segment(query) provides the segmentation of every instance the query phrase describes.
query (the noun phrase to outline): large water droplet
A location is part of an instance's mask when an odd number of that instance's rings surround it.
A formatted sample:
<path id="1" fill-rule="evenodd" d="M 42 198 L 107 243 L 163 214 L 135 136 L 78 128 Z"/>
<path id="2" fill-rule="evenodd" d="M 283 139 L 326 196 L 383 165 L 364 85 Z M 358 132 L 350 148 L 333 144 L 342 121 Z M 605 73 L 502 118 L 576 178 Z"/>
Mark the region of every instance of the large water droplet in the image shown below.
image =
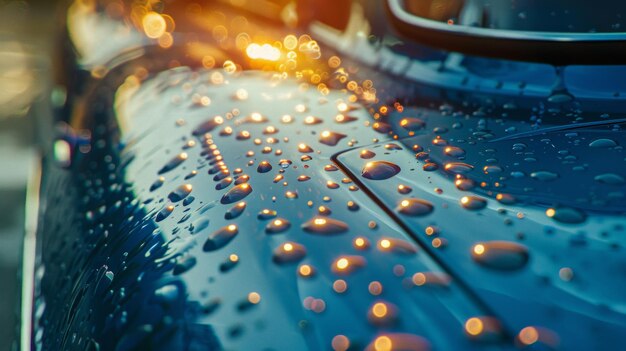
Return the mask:
<path id="1" fill-rule="evenodd" d="M 483 198 L 476 196 L 465 196 L 461 198 L 460 202 L 463 207 L 470 210 L 479 210 L 485 208 L 487 204 L 487 200 Z"/>
<path id="2" fill-rule="evenodd" d="M 300 244 L 293 242 L 287 242 L 282 244 L 275 249 L 273 253 L 273 261 L 280 264 L 300 262 L 306 255 L 306 250 L 304 246 Z"/>
<path id="3" fill-rule="evenodd" d="M 289 221 L 283 218 L 276 218 L 268 223 L 265 229 L 266 233 L 271 234 L 281 233 L 288 230 L 290 228 L 291 224 Z"/>
<path id="4" fill-rule="evenodd" d="M 227 245 L 238 233 L 238 229 L 236 225 L 232 224 L 221 228 L 213 233 L 209 235 L 203 246 L 203 250 L 206 252 L 214 251 L 219 249 Z"/>
<path id="5" fill-rule="evenodd" d="M 348 231 L 348 225 L 341 221 L 334 219 L 317 216 L 310 220 L 302 224 L 302 229 L 310 233 L 327 235 L 338 234 Z"/>
<path id="6" fill-rule="evenodd" d="M 167 172 L 175 168 L 183 162 L 188 158 L 188 154 L 184 152 L 179 154 L 166 163 L 158 172 L 158 174 L 162 174 Z"/>
<path id="7" fill-rule="evenodd" d="M 608 148 L 617 146 L 617 144 L 614 140 L 610 139 L 602 138 L 601 139 L 597 139 L 593 141 L 589 144 L 590 147 L 599 148 Z"/>
<path id="8" fill-rule="evenodd" d="M 346 135 L 345 134 L 329 131 L 323 131 L 320 135 L 320 137 L 319 142 L 326 145 L 333 146 L 337 145 L 340 140 L 346 137 Z"/>
<path id="9" fill-rule="evenodd" d="M 586 214 L 579 210 L 573 208 L 565 207 L 559 207 L 555 208 L 550 208 L 546 211 L 546 215 L 554 220 L 558 222 L 569 224 L 577 224 L 585 222 L 586 218 Z"/>
<path id="10" fill-rule="evenodd" d="M 399 213 L 410 216 L 424 216 L 430 214 L 434 210 L 434 206 L 429 202 L 425 200 L 421 199 L 413 198 L 408 198 L 400 201 L 396 209 Z"/>
<path id="11" fill-rule="evenodd" d="M 373 161 L 367 163 L 362 170 L 362 176 L 369 179 L 374 180 L 382 180 L 390 178 L 396 175 L 401 171 L 400 167 L 393 163 L 385 161 Z"/>
<path id="12" fill-rule="evenodd" d="M 514 242 L 504 241 L 490 241 L 488 242 L 480 243 L 473 246 L 471 253 L 473 260 L 486 267 L 503 270 L 514 270 L 519 269 L 525 266 L 529 259 L 528 249 L 523 245 Z"/>
<path id="13" fill-rule="evenodd" d="M 223 204 L 230 204 L 242 200 L 252 192 L 252 188 L 248 183 L 244 183 L 235 186 L 228 191 L 227 193 L 223 195 L 220 202 Z"/>

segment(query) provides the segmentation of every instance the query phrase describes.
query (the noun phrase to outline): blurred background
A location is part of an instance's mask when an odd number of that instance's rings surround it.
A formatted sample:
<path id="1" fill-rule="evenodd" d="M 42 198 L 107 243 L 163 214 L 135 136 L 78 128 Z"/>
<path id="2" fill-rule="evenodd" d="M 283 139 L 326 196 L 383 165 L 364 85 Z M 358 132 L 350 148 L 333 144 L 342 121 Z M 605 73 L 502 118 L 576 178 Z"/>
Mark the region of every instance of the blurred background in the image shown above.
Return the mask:
<path id="1" fill-rule="evenodd" d="M 25 192 L 30 170 L 37 157 L 34 137 L 34 118 L 31 104 L 44 96 L 44 84 L 49 78 L 49 52 L 53 49 L 55 32 L 58 27 L 57 5 L 60 1 L 47 0 L 33 1 L 0 0 L 0 351 L 9 350 L 15 338 L 18 306 L 18 271 L 21 255 L 24 221 Z"/>

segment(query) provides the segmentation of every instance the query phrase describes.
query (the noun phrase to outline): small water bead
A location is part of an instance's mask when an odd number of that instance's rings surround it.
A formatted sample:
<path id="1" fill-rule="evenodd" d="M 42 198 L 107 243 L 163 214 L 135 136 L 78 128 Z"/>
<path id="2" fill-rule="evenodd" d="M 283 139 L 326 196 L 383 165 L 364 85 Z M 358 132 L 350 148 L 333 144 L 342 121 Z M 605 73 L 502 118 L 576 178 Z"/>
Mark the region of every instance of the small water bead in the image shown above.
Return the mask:
<path id="1" fill-rule="evenodd" d="M 333 263 L 331 267 L 332 272 L 336 274 L 349 274 L 360 268 L 364 267 L 366 264 L 365 258 L 361 256 L 352 255 L 350 256 L 342 256 L 337 259 Z"/>
<path id="2" fill-rule="evenodd" d="M 297 199 L 298 197 L 298 192 L 296 191 L 292 191 L 290 190 L 285 192 L 285 197 L 288 199 Z"/>
<path id="3" fill-rule="evenodd" d="M 221 228 L 209 235 L 203 246 L 203 251 L 208 252 L 218 250 L 227 245 L 238 233 L 238 227 L 233 224 L 226 226 Z"/>
<path id="4" fill-rule="evenodd" d="M 366 163 L 361 172 L 362 176 L 368 179 L 375 180 L 384 180 L 393 177 L 401 171 L 400 167 L 393 163 L 386 161 L 374 161 Z"/>
<path id="5" fill-rule="evenodd" d="M 369 248 L 370 247 L 370 243 L 368 239 L 364 237 L 356 237 L 353 242 L 353 246 L 358 250 L 365 250 Z"/>
<path id="6" fill-rule="evenodd" d="M 252 192 L 252 188 L 248 183 L 244 183 L 235 186 L 229 190 L 226 194 L 224 194 L 220 201 L 223 204 L 229 204 L 243 200 L 247 196 Z"/>
<path id="7" fill-rule="evenodd" d="M 529 253 L 527 247 L 518 243 L 507 241 L 488 241 L 490 242 L 479 243 L 473 246 L 471 252 L 472 259 L 483 266 L 494 269 L 503 270 L 516 270 L 525 266 L 529 259 Z"/>
<path id="8" fill-rule="evenodd" d="M 542 181 L 551 181 L 555 180 L 559 178 L 559 176 L 557 173 L 546 171 L 536 171 L 538 172 L 533 172 L 530 174 L 531 178 Z"/>
<path id="9" fill-rule="evenodd" d="M 604 173 L 606 174 L 601 174 L 594 177 L 594 180 L 600 183 L 606 184 L 609 185 L 621 185 L 625 183 L 624 177 L 614 173 Z"/>
<path id="10" fill-rule="evenodd" d="M 455 184 L 456 188 L 463 191 L 467 191 L 473 189 L 476 185 L 474 181 L 470 179 L 462 178 L 455 180 Z"/>
<path id="11" fill-rule="evenodd" d="M 438 170 L 439 166 L 435 163 L 429 162 L 425 164 L 424 164 L 422 168 L 425 171 L 430 172 Z"/>
<path id="12" fill-rule="evenodd" d="M 263 131 L 262 133 L 265 135 L 270 135 L 278 133 L 279 130 L 273 126 L 267 126 Z"/>
<path id="13" fill-rule="evenodd" d="M 318 207 L 318 214 L 323 216 L 327 216 L 331 215 L 332 212 L 330 208 L 322 205 Z"/>
<path id="14" fill-rule="evenodd" d="M 412 190 L 412 188 L 411 187 L 406 185 L 400 184 L 397 188 L 398 193 L 403 194 L 407 194 L 411 192 Z"/>
<path id="15" fill-rule="evenodd" d="M 333 281 L 333 289 L 336 293 L 341 294 L 346 292 L 348 288 L 347 282 L 344 280 L 340 279 Z"/>
<path id="16" fill-rule="evenodd" d="M 388 302 L 384 301 L 376 301 L 369 309 L 368 314 L 368 318 L 369 322 L 377 326 L 383 326 L 391 324 L 396 321 L 398 310 L 396 306 Z"/>
<path id="17" fill-rule="evenodd" d="M 404 215 L 416 217 L 417 216 L 424 216 L 429 214 L 433 212 L 434 208 L 433 204 L 428 201 L 422 199 L 414 198 L 408 198 L 400 201 L 396 209 L 400 213 Z"/>
<path id="18" fill-rule="evenodd" d="M 400 122 L 400 126 L 406 130 L 409 131 L 416 131 L 422 129 L 426 126 L 426 123 L 422 120 L 418 118 L 406 117 L 408 118 L 403 118 Z"/>
<path id="19" fill-rule="evenodd" d="M 308 310 L 310 310 L 316 313 L 322 313 L 326 308 L 326 304 L 324 300 L 322 299 L 318 299 L 308 296 L 310 297 L 305 298 L 303 302 L 303 307 Z"/>
<path id="20" fill-rule="evenodd" d="M 338 170 L 338 168 L 334 165 L 331 164 L 324 166 L 324 170 L 328 172 L 333 172 Z"/>
<path id="21" fill-rule="evenodd" d="M 487 200 L 483 198 L 476 196 L 465 196 L 461 198 L 460 202 L 462 206 L 466 209 L 471 210 L 479 210 L 485 208 L 487 204 Z"/>
<path id="22" fill-rule="evenodd" d="M 362 150 L 359 155 L 360 155 L 360 158 L 365 159 L 370 159 L 376 156 L 376 155 L 373 151 L 369 150 Z"/>
<path id="23" fill-rule="evenodd" d="M 151 192 L 159 188 L 164 184 L 165 180 L 165 178 L 161 176 L 162 177 L 156 178 L 158 179 L 154 181 L 156 182 L 153 182 L 149 189 Z"/>
<path id="24" fill-rule="evenodd" d="M 356 211 L 360 208 L 358 204 L 353 201 L 348 201 L 347 206 L 350 211 Z"/>
<path id="25" fill-rule="evenodd" d="M 406 241 L 399 239 L 384 237 L 378 241 L 377 246 L 380 251 L 385 252 L 389 252 L 401 254 L 411 255 L 417 253 L 417 248 L 412 244 Z"/>
<path id="26" fill-rule="evenodd" d="M 387 143 L 389 144 L 385 144 L 384 147 L 387 150 L 402 150 L 402 147 L 394 143 Z"/>
<path id="27" fill-rule="evenodd" d="M 251 135 L 249 131 L 243 130 L 244 131 L 240 131 L 236 136 L 236 139 L 239 140 L 246 140 L 250 139 Z"/>
<path id="28" fill-rule="evenodd" d="M 447 141 L 443 139 L 439 136 L 436 137 L 436 138 L 432 140 L 432 144 L 436 146 L 444 146 L 448 145 Z"/>
<path id="29" fill-rule="evenodd" d="M 387 123 L 383 122 L 376 122 L 372 124 L 372 128 L 377 132 L 385 134 L 391 132 L 393 129 L 391 125 Z"/>
<path id="30" fill-rule="evenodd" d="M 316 272 L 315 268 L 312 266 L 307 264 L 303 264 L 298 267 L 298 275 L 303 278 L 310 278 L 314 276 Z"/>
<path id="31" fill-rule="evenodd" d="M 444 169 L 448 172 L 455 174 L 464 174 L 468 173 L 472 171 L 474 167 L 473 166 L 466 163 L 458 162 L 450 162 L 452 163 L 447 163 L 444 167 Z"/>
<path id="32" fill-rule="evenodd" d="M 331 189 L 335 189 L 339 188 L 339 184 L 338 184 L 334 182 L 329 180 L 329 181 L 326 182 L 326 184 L 327 188 Z"/>
<path id="33" fill-rule="evenodd" d="M 350 347 L 350 341 L 346 336 L 342 335 L 338 335 L 334 336 L 331 342 L 331 346 L 333 351 L 348 351 Z"/>
<path id="34" fill-rule="evenodd" d="M 217 183 L 215 187 L 216 190 L 221 190 L 226 188 L 231 185 L 231 184 L 233 180 L 231 177 L 226 177 Z"/>
<path id="35" fill-rule="evenodd" d="M 515 197 L 509 194 L 500 193 L 496 195 L 496 200 L 501 203 L 503 204 L 510 205 L 514 204 L 517 202 Z"/>
<path id="36" fill-rule="evenodd" d="M 465 151 L 461 148 L 452 146 L 448 146 L 444 149 L 444 153 L 448 156 L 455 157 L 457 158 L 462 157 L 465 155 Z"/>
<path id="37" fill-rule="evenodd" d="M 486 316 L 479 316 L 470 318 L 465 322 L 464 327 L 467 336 L 472 339 L 479 340 L 484 340 L 486 341 L 499 339 L 501 336 L 501 326 L 500 322 L 496 319 L 492 317 Z"/>
<path id="38" fill-rule="evenodd" d="M 452 279 L 449 275 L 443 272 L 419 272 L 412 275 L 411 281 L 417 286 L 418 286 L 448 287 Z"/>
<path id="39" fill-rule="evenodd" d="M 225 219 L 229 219 L 228 220 L 236 218 L 240 216 L 244 211 L 246 207 L 246 202 L 242 201 L 241 201 L 229 209 L 225 214 Z"/>
<path id="40" fill-rule="evenodd" d="M 264 161 L 260 162 L 257 168 L 257 172 L 262 173 L 266 173 L 272 170 L 272 168 L 271 164 L 267 161 Z"/>
<path id="41" fill-rule="evenodd" d="M 597 139 L 593 141 L 589 144 L 589 147 L 598 148 L 609 148 L 614 147 L 618 145 L 615 141 L 611 139 L 601 138 L 602 139 Z"/>
<path id="42" fill-rule="evenodd" d="M 323 121 L 322 119 L 315 116 L 311 116 L 311 115 L 304 118 L 304 124 L 307 125 L 314 125 L 322 123 Z"/>
<path id="43" fill-rule="evenodd" d="M 284 169 L 289 167 L 292 163 L 292 161 L 287 159 L 281 159 L 279 162 L 279 166 Z"/>
<path id="44" fill-rule="evenodd" d="M 219 267 L 220 272 L 227 272 L 231 270 L 235 267 L 236 267 L 239 262 L 239 256 L 235 254 L 230 254 L 229 257 L 220 264 Z"/>
<path id="45" fill-rule="evenodd" d="M 347 224 L 341 221 L 335 219 L 317 216 L 312 219 L 302 224 L 302 229 L 307 232 L 315 234 L 327 235 L 331 235 L 338 234 L 346 232 L 349 228 Z"/>
<path id="46" fill-rule="evenodd" d="M 275 210 L 267 209 L 263 209 L 258 213 L 257 218 L 263 220 L 271 219 L 276 217 L 277 216 L 277 212 Z"/>
<path id="47" fill-rule="evenodd" d="M 431 350 L 431 344 L 424 338 L 417 335 L 405 333 L 386 333 L 376 337 L 365 349 L 365 351 L 427 351 Z"/>
<path id="48" fill-rule="evenodd" d="M 189 255 L 185 255 L 178 258 L 172 272 L 175 275 L 179 275 L 184 273 L 188 271 L 196 265 L 197 261 L 197 259 L 193 256 Z"/>
<path id="49" fill-rule="evenodd" d="M 169 193 L 168 198 L 171 202 L 177 202 L 182 200 L 188 196 L 191 193 L 192 189 L 192 185 L 190 184 L 183 184 L 177 188 L 173 191 Z"/>
<path id="50" fill-rule="evenodd" d="M 188 154 L 184 152 L 181 153 L 177 155 L 165 164 L 158 172 L 158 174 L 162 174 L 170 171 L 177 167 L 186 160 L 188 159 Z"/>
<path id="51" fill-rule="evenodd" d="M 301 144 L 298 144 L 298 151 L 302 153 L 310 153 L 314 151 L 311 147 L 303 143 L 299 143 Z"/>
<path id="52" fill-rule="evenodd" d="M 293 242 L 285 242 L 276 248 L 273 253 L 273 261 L 280 264 L 291 263 L 295 263 L 301 261 L 306 255 L 306 250 L 304 246 L 300 244 Z"/>
<path id="53" fill-rule="evenodd" d="M 283 180 L 284 178 L 285 177 L 281 174 L 276 175 L 273 179 L 273 183 L 277 183 Z"/>
<path id="54" fill-rule="evenodd" d="M 342 139 L 346 137 L 346 135 L 341 133 L 329 131 L 323 131 L 320 135 L 320 137 L 319 142 L 326 145 L 331 146 L 336 146 Z"/>
<path id="55" fill-rule="evenodd" d="M 301 175 L 296 179 L 300 182 L 304 182 L 307 181 L 311 179 L 311 177 L 306 175 Z"/>
<path id="56" fill-rule="evenodd" d="M 313 159 L 312 158 L 310 155 L 302 155 L 300 159 L 303 162 L 307 162 Z"/>
<path id="57" fill-rule="evenodd" d="M 335 118 L 335 122 L 340 123 L 338 124 L 343 124 L 355 121 L 359 118 L 351 116 L 350 116 L 342 114 L 338 114 Z"/>
<path id="58" fill-rule="evenodd" d="M 235 181 L 235 185 L 239 185 L 245 183 L 247 183 L 250 179 L 250 177 L 248 175 L 244 174 L 241 175 L 236 177 Z"/>
<path id="59" fill-rule="evenodd" d="M 579 210 L 573 208 L 565 207 L 557 207 L 555 208 L 550 208 L 546 210 L 546 215 L 556 221 L 561 223 L 568 224 L 578 224 L 582 223 L 586 221 L 587 215 L 583 212 Z"/>
<path id="60" fill-rule="evenodd" d="M 212 131 L 218 126 L 224 123 L 224 121 L 223 117 L 219 116 L 215 116 L 215 117 L 200 124 L 192 131 L 192 135 L 196 136 L 197 137 L 201 136 Z"/>
<path id="61" fill-rule="evenodd" d="M 290 228 L 291 224 L 289 221 L 283 218 L 276 218 L 267 224 L 265 229 L 266 233 L 270 234 L 274 234 L 281 233 L 286 231 Z"/>

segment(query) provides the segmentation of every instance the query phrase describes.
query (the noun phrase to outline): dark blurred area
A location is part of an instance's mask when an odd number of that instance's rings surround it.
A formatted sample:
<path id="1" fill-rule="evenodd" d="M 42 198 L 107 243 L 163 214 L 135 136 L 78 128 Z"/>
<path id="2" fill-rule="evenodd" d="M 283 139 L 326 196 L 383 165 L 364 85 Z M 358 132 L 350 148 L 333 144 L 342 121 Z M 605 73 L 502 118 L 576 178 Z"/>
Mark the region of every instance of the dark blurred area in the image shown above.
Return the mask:
<path id="1" fill-rule="evenodd" d="M 58 26 L 58 1 L 50 0 L 28 1 L 0 0 L 0 170 L 0 250 L 0 351 L 9 350 L 16 339 L 19 292 L 18 272 L 21 259 L 24 225 L 25 194 L 29 176 L 37 161 L 33 103 L 44 96 L 49 75 L 49 53 L 53 48 L 55 42 L 53 36 Z"/>

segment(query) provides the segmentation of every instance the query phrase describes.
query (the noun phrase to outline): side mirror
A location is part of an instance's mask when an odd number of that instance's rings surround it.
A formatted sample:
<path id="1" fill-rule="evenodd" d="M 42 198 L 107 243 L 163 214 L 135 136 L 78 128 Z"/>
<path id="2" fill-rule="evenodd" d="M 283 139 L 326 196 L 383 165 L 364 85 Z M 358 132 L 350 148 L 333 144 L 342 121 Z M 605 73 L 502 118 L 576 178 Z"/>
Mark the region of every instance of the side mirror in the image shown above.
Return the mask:
<path id="1" fill-rule="evenodd" d="M 604 31 L 592 31 L 596 28 L 583 29 L 587 22 L 594 24 L 605 19 L 611 11 L 610 6 L 604 6 L 586 0 L 555 2 L 565 7 L 574 6 L 581 16 L 570 18 L 566 21 L 577 21 L 578 27 L 585 31 L 562 31 L 542 28 L 545 21 L 536 20 L 537 25 L 516 26 L 517 19 L 511 15 L 512 9 L 492 6 L 488 0 L 384 0 L 394 28 L 403 35 L 427 45 L 466 54 L 513 60 L 549 63 L 557 66 L 572 65 L 597 65 L 626 64 L 626 32 Z M 539 8 L 545 6 L 544 2 L 535 2 L 536 10 L 550 14 L 550 10 Z M 487 18 L 495 19 L 507 25 L 501 27 L 490 24 Z M 626 7 L 626 3 L 616 2 L 612 6 Z M 571 24 L 562 23 L 564 28 L 572 28 Z M 589 12 L 587 8 L 596 6 L 597 10 Z M 522 12 L 515 12 L 515 16 L 521 18 Z M 620 28 L 619 25 L 610 28 Z"/>

